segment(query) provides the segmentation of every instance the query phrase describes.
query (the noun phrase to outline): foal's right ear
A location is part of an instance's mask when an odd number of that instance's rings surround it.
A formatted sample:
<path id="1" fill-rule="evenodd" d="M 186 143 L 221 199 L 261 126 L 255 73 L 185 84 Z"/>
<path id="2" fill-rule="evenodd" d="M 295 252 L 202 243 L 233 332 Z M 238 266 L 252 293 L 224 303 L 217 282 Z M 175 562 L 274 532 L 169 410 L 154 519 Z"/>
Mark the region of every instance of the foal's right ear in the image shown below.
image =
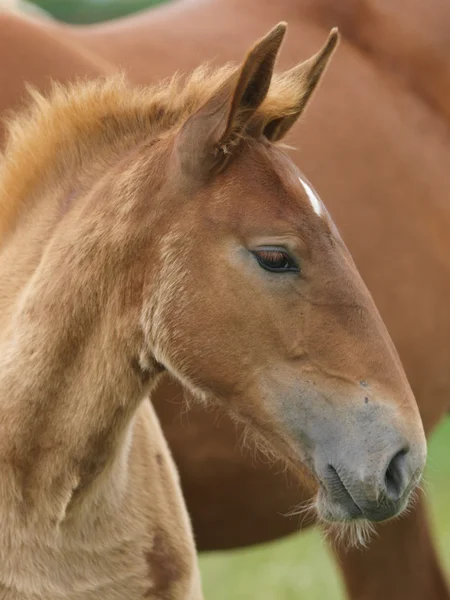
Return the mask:
<path id="1" fill-rule="evenodd" d="M 205 175 L 223 167 L 237 142 L 251 119 L 265 98 L 269 89 L 273 73 L 274 64 L 286 30 L 286 23 L 280 23 L 251 48 L 241 67 L 237 69 L 209 99 L 209 100 L 188 119 L 178 134 L 177 149 L 182 167 L 196 173 L 200 167 Z"/>

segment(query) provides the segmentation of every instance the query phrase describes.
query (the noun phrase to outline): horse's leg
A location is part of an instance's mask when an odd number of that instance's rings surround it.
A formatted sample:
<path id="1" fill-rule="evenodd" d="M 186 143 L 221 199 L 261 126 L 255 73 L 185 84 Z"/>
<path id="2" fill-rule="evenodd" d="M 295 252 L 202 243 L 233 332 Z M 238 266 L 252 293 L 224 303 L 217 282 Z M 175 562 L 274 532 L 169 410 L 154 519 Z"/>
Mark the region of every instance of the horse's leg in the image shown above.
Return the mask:
<path id="1" fill-rule="evenodd" d="M 426 512 L 425 501 L 421 493 L 416 506 L 406 516 L 378 526 L 378 536 L 372 540 L 367 550 L 335 551 L 343 573 L 350 600 L 449 600 L 450 595 L 432 540 Z"/>

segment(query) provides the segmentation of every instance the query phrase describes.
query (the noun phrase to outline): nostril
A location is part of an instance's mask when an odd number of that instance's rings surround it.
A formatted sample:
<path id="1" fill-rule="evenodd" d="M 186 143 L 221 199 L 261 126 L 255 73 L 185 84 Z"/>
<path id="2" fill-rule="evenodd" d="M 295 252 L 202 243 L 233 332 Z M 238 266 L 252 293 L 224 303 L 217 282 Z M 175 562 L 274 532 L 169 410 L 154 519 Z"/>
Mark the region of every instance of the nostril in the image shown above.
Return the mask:
<path id="1" fill-rule="evenodd" d="M 407 486 L 406 475 L 406 466 L 405 464 L 408 451 L 407 449 L 401 449 L 392 459 L 387 468 L 385 476 L 385 487 L 388 498 L 394 501 L 400 500 Z"/>

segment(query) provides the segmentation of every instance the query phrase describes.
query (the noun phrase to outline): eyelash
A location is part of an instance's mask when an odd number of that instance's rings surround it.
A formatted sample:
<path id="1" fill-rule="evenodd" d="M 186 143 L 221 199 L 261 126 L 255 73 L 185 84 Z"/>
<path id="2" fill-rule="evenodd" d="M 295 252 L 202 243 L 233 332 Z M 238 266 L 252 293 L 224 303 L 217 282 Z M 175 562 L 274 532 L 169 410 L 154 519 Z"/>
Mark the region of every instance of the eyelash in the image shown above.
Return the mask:
<path id="1" fill-rule="evenodd" d="M 300 268 L 294 259 L 284 250 L 275 248 L 273 249 L 262 249 L 253 251 L 253 254 L 261 267 L 270 272 L 280 273 L 291 272 L 299 272 Z"/>

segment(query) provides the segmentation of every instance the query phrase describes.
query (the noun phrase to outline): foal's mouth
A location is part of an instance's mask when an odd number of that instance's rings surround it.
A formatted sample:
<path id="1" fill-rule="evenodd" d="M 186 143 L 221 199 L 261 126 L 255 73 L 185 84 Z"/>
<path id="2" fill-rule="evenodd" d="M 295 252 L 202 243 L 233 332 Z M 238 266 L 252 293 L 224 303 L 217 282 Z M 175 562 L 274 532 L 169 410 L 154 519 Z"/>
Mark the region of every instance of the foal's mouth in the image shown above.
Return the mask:
<path id="1" fill-rule="evenodd" d="M 321 507 L 321 518 L 329 522 L 336 522 L 349 521 L 364 518 L 363 511 L 354 499 L 334 467 L 330 465 L 327 468 L 327 482 L 326 486 L 321 480 L 317 501 L 317 508 Z"/>
<path id="2" fill-rule="evenodd" d="M 335 470 L 331 467 L 335 473 L 330 474 L 336 484 L 333 492 L 334 498 L 330 499 L 330 493 L 326 486 L 321 481 L 314 505 L 320 527 L 327 538 L 336 546 L 347 548 L 366 548 L 375 533 L 373 523 L 365 517 L 363 512 L 349 492 Z"/>
<path id="3" fill-rule="evenodd" d="M 326 480 L 319 482 L 319 490 L 316 498 L 315 507 L 319 518 L 324 522 L 332 524 L 358 522 L 375 523 L 389 520 L 400 516 L 407 507 L 411 498 L 411 493 L 416 484 L 408 486 L 403 495 L 398 500 L 393 501 L 383 494 L 374 500 L 360 499 L 358 490 L 351 491 L 346 484 L 344 479 L 332 465 L 327 466 Z"/>

